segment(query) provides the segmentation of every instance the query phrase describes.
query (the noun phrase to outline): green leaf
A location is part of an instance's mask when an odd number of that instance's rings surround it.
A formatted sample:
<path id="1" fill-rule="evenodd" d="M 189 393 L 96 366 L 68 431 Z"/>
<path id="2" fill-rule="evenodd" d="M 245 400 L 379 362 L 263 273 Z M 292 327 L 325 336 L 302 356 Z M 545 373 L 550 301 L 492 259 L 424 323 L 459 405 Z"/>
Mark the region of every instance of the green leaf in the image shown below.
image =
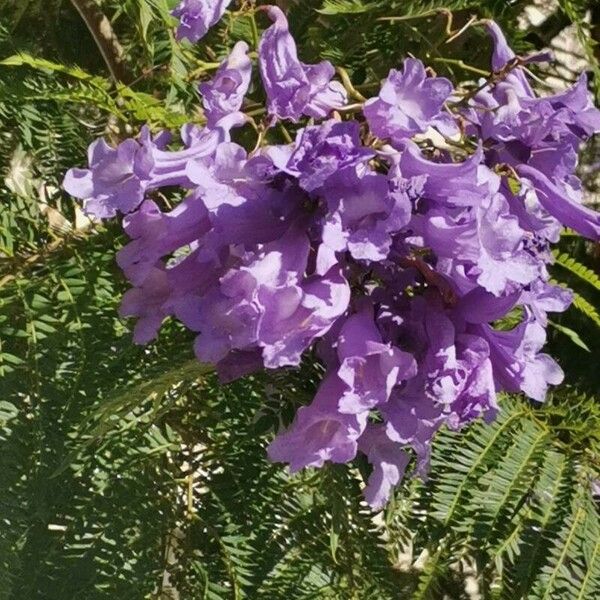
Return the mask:
<path id="1" fill-rule="evenodd" d="M 584 282 L 599 291 L 600 291 L 600 277 L 593 271 L 567 254 L 555 250 L 553 253 L 557 264 L 578 277 Z"/>
<path id="2" fill-rule="evenodd" d="M 590 349 L 581 338 L 578 333 L 571 329 L 550 320 L 547 322 L 553 327 L 568 337 L 574 344 L 590 353 L 591 351 Z"/>

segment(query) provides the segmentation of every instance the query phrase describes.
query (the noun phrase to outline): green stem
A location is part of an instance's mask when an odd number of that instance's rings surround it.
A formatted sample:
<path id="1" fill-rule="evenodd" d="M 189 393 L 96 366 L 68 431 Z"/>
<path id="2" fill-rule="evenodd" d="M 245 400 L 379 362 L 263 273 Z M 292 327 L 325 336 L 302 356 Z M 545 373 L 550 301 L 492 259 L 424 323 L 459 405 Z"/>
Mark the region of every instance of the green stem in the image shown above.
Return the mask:
<path id="1" fill-rule="evenodd" d="M 340 77 L 345 88 L 348 92 L 351 97 L 361 102 L 365 102 L 367 99 L 354 87 L 346 70 L 342 67 L 338 67 L 337 71 Z"/>
<path id="2" fill-rule="evenodd" d="M 253 43 L 253 47 L 258 50 L 259 40 L 259 34 L 254 11 L 248 14 L 250 14 L 251 27 L 252 33 Z"/>
<path id="3" fill-rule="evenodd" d="M 438 8 L 434 10 L 430 10 L 423 13 L 411 15 L 398 16 L 386 17 L 381 17 L 376 20 L 380 21 L 394 22 L 403 21 L 414 20 L 427 17 L 436 15 L 444 11 L 440 11 Z"/>
<path id="4" fill-rule="evenodd" d="M 437 57 L 432 60 L 435 62 L 440 62 L 455 65 L 463 69 L 486 77 L 490 77 L 490 72 L 482 69 L 477 68 L 467 64 L 461 59 L 454 59 L 442 57 Z"/>

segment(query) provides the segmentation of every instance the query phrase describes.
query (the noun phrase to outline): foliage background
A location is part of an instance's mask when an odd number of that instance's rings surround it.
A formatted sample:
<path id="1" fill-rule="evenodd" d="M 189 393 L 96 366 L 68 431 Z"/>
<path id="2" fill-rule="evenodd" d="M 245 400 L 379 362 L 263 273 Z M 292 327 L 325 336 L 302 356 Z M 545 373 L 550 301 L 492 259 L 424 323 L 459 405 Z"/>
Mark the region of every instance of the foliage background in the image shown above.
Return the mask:
<path id="1" fill-rule="evenodd" d="M 117 316 L 117 306 L 125 287 L 113 257 L 124 241 L 117 227 L 92 225 L 59 187 L 66 168 L 83 163 L 88 142 L 103 133 L 114 141 L 137 131 L 142 123 L 173 129 L 190 119 L 203 122 L 193 82 L 209 76 L 215 64 L 238 38 L 254 43 L 251 20 L 243 15 L 229 17 L 196 48 L 174 42 L 168 0 L 0 0 L 0 600 L 304 598 L 328 599 L 471 598 L 593 599 L 600 596 L 600 520 L 589 487 L 600 471 L 599 351 L 600 291 L 599 249 L 567 232 L 559 245 L 553 277 L 577 290 L 575 306 L 551 329 L 550 349 L 567 371 L 566 383 L 541 408 L 518 398 L 503 398 L 501 418 L 492 426 L 479 424 L 460 434 L 444 432 L 436 440 L 431 477 L 427 483 L 407 480 L 385 512 L 375 518 L 360 501 L 360 488 L 369 471 L 364 463 L 290 476 L 265 460 L 265 446 L 282 421 L 289 421 L 296 407 L 311 397 L 319 367 L 308 363 L 301 370 L 254 377 L 223 388 L 193 360 L 189 335 L 172 323 L 148 349 L 131 345 L 129 325 Z M 291 24 L 306 63 L 323 57 L 343 66 L 365 94 L 409 52 L 458 81 L 474 79 L 473 69 L 488 69 L 489 41 L 474 27 L 447 44 L 447 17 L 435 9 L 451 9 L 456 31 L 474 14 L 498 19 L 518 52 L 542 47 L 570 24 L 581 41 L 593 75 L 598 69 L 600 9 L 594 1 L 560 0 L 541 25 L 520 30 L 518 22 L 528 2 L 453 0 L 287 0 Z M 111 76 L 75 4 L 95 5 L 110 21 L 120 45 L 118 82 Z M 591 193 L 597 189 L 598 142 L 592 142 L 584 154 L 583 175 Z M 377 20 L 387 16 L 404 17 L 394 23 Z"/>

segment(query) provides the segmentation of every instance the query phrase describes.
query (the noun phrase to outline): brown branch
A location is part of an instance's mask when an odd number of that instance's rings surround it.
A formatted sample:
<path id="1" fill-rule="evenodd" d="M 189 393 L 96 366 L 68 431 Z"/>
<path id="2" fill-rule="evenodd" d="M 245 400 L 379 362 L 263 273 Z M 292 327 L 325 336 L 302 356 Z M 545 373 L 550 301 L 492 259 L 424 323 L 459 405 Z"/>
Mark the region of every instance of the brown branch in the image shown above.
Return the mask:
<path id="1" fill-rule="evenodd" d="M 454 306 L 457 301 L 456 293 L 449 282 L 444 276 L 437 272 L 419 256 L 413 256 L 409 257 L 398 257 L 397 263 L 406 268 L 413 268 L 417 270 L 428 284 L 438 290 L 445 304 L 449 306 Z"/>
<path id="2" fill-rule="evenodd" d="M 115 83 L 128 83 L 131 79 L 131 75 L 125 62 L 123 49 L 115 33 L 109 20 L 104 14 L 93 0 L 71 0 L 72 4 L 78 12 L 84 21 L 94 40 L 97 45 Z"/>

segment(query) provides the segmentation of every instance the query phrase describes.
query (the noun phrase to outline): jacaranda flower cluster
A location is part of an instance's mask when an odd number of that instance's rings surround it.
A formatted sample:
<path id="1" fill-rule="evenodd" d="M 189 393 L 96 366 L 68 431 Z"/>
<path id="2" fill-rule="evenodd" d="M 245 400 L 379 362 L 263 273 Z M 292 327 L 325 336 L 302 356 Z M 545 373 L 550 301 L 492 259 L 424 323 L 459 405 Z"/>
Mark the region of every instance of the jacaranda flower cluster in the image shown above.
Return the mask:
<path id="1" fill-rule="evenodd" d="M 170 150 L 168 135 L 152 136 L 148 130 L 113 149 L 100 139 L 89 148 L 89 168 L 68 171 L 64 189 L 82 201 L 87 212 L 101 219 L 124 214 L 124 228 L 131 241 L 119 252 L 118 263 L 133 286 L 124 296 L 120 313 L 137 318 L 134 337 L 139 344 L 154 339 L 165 317 L 175 317 L 197 334 L 194 350 L 200 362 L 214 364 L 224 382 L 258 370 L 295 366 L 311 351 L 327 369 L 313 402 L 299 409 L 291 426 L 278 434 L 268 449 L 271 460 L 289 463 L 291 470 L 351 461 L 362 451 L 374 468 L 364 495 L 373 508 L 382 507 L 414 456 L 414 473 L 426 474 L 432 437 L 442 424 L 457 429 L 479 417 L 494 418 L 499 391 L 521 393 L 542 402 L 549 386 L 559 384 L 564 376 L 556 361 L 541 351 L 546 339 L 547 312 L 565 310 L 571 301 L 571 292 L 549 283 L 550 246 L 565 225 L 593 239 L 600 239 L 600 215 L 583 205 L 581 185 L 575 173 L 579 144 L 600 129 L 600 112 L 592 105 L 584 76 L 564 93 L 539 98 L 528 83 L 526 63 L 545 57 L 515 57 L 495 23 L 487 25 L 494 42 L 491 78 L 466 95 L 444 78 L 429 75 L 421 61 L 410 58 L 389 73 L 377 96 L 352 106 L 330 63 L 302 64 L 283 12 L 273 5 L 264 9 L 272 22 L 258 45 L 258 67 L 267 99 L 265 127 L 313 118 L 290 144 L 258 145 L 251 153 L 231 140 L 232 131 L 251 122 L 242 110 L 254 69 L 247 44 L 239 42 L 211 80 L 199 85 L 207 126 L 186 125 L 181 132 L 182 149 Z M 182 18 L 178 36 L 198 40 L 221 16 L 229 2 L 184 0 L 175 13 Z M 164 211 L 153 192 L 167 186 L 184 188 L 187 196 L 173 210 Z M 509 331 L 496 325 L 509 313 L 521 321 Z"/>

